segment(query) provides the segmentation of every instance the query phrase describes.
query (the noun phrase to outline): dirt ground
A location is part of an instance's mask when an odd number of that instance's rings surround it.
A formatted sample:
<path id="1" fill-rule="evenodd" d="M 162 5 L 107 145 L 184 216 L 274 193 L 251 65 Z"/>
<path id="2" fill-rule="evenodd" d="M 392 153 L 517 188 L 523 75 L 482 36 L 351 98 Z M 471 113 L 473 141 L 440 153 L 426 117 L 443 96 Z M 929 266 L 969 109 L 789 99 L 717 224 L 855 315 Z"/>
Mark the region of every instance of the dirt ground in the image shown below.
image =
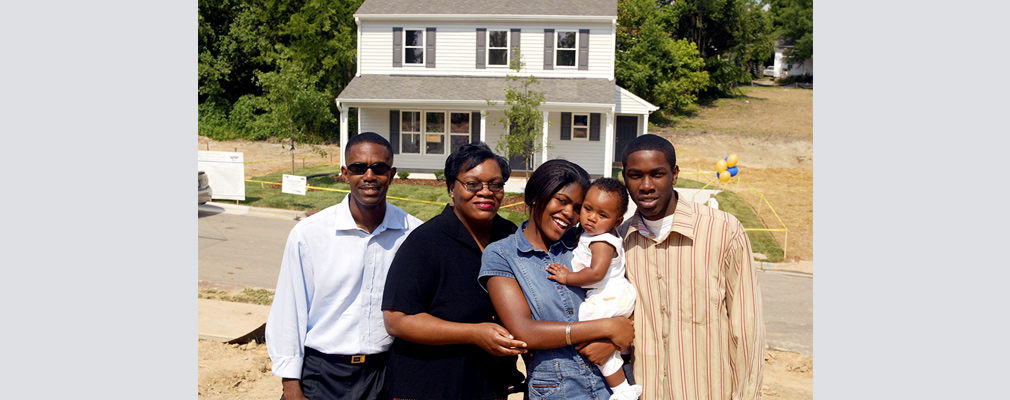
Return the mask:
<path id="1" fill-rule="evenodd" d="M 728 183 L 714 182 L 717 187 L 735 192 L 753 207 L 769 228 L 787 227 L 789 233 L 773 232 L 780 245 L 786 246 L 788 260 L 813 260 L 813 90 L 765 89 L 749 91 L 746 98 L 720 100 L 717 107 L 703 108 L 697 117 L 671 128 L 651 130 L 673 141 L 677 151 L 681 177 L 706 182 L 714 179 L 715 161 L 734 153 L 738 155 L 740 174 Z M 264 344 L 230 345 L 199 339 L 199 398 L 210 400 L 242 400 L 275 399 L 280 398 L 280 379 L 270 373 L 271 363 Z M 813 398 L 813 357 L 771 350 L 766 353 L 766 366 L 762 391 L 765 400 L 797 400 Z M 289 145 L 283 141 L 252 142 L 240 140 L 221 142 L 199 137 L 198 150 L 242 152 L 246 161 L 245 174 L 247 178 L 290 169 L 293 163 Z M 331 164 L 337 170 L 339 146 L 331 145 L 298 145 L 295 151 L 295 167 Z M 761 194 L 771 206 L 765 205 Z"/>
<path id="2" fill-rule="evenodd" d="M 270 372 L 271 362 L 268 355 L 266 345 L 253 342 L 242 345 L 231 345 L 214 341 L 198 340 L 199 353 L 198 374 L 198 398 L 209 400 L 277 400 L 281 394 L 281 379 Z M 762 391 L 764 400 L 807 400 L 813 398 L 813 357 L 793 353 L 768 350 L 766 354 L 766 361 Z"/>

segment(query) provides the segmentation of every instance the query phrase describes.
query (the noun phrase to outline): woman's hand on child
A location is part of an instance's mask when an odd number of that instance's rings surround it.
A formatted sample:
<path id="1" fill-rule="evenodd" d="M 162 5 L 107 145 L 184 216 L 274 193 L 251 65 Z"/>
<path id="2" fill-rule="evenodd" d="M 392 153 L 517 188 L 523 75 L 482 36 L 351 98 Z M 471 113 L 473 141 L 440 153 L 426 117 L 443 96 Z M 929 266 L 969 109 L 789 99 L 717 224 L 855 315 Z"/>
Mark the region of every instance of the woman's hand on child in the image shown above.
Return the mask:
<path id="1" fill-rule="evenodd" d="M 554 263 L 552 263 L 545 269 L 551 274 L 547 278 L 566 285 L 567 285 L 567 275 L 571 272 L 566 266 Z"/>
<path id="2" fill-rule="evenodd" d="M 598 365 L 603 365 L 614 352 L 618 350 L 616 345 L 608 339 L 599 339 L 593 341 L 580 343 L 576 345 L 576 348 L 580 354 L 586 356 L 589 360 L 591 362 Z"/>
<path id="3" fill-rule="evenodd" d="M 623 317 L 618 316 L 610 318 L 610 319 L 614 328 L 610 331 L 610 339 L 618 348 L 618 350 L 622 350 L 630 346 L 635 336 L 633 320 Z"/>

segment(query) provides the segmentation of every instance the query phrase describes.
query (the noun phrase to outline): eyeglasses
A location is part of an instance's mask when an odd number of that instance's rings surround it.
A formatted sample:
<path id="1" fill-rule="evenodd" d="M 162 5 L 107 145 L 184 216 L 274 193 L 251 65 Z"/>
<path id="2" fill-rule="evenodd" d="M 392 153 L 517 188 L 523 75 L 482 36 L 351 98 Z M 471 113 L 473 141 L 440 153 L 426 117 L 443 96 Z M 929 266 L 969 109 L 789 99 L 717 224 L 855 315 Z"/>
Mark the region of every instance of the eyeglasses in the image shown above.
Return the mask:
<path id="1" fill-rule="evenodd" d="M 482 182 L 460 182 L 467 191 L 472 193 L 476 193 L 480 192 L 485 185 L 492 192 L 498 193 L 499 192 L 503 192 L 505 183 L 503 182 L 488 182 L 486 183 Z"/>
<path id="2" fill-rule="evenodd" d="M 374 174 L 378 175 L 382 175 L 387 173 L 391 169 L 390 165 L 384 162 L 379 162 L 369 165 L 367 165 L 361 162 L 356 162 L 345 166 L 351 174 L 357 175 L 361 175 L 365 174 L 368 169 L 372 170 Z"/>

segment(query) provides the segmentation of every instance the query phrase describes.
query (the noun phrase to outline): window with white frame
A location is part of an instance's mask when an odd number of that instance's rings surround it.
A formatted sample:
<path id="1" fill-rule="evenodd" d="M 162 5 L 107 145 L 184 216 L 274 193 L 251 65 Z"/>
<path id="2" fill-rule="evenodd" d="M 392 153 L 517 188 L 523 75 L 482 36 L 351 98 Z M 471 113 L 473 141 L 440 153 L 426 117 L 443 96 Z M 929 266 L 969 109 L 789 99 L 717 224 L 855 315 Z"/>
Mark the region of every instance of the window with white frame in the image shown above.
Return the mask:
<path id="1" fill-rule="evenodd" d="M 421 111 L 401 111 L 401 153 L 409 153 L 420 154 L 420 144 L 421 126 L 420 119 Z"/>
<path id="2" fill-rule="evenodd" d="M 433 112 L 427 111 L 425 119 L 425 154 L 445 154 L 446 112 Z"/>
<path id="3" fill-rule="evenodd" d="M 404 45 L 403 47 L 404 55 L 403 59 L 405 64 L 424 65 L 424 49 L 425 31 L 422 29 L 404 29 Z"/>
<path id="4" fill-rule="evenodd" d="M 470 143 L 470 120 L 471 114 L 468 112 L 452 112 L 450 115 L 450 152 L 455 152 L 463 145 Z"/>
<path id="5" fill-rule="evenodd" d="M 509 66 L 509 60 L 510 36 L 508 30 L 487 30 L 487 41 L 488 45 L 487 50 L 487 65 L 496 66 Z"/>
<path id="6" fill-rule="evenodd" d="M 576 66 L 577 52 L 577 31 L 556 31 L 556 47 L 555 66 Z"/>
<path id="7" fill-rule="evenodd" d="M 572 117 L 573 118 L 572 125 L 572 139 L 584 139 L 588 140 L 589 135 L 590 121 L 588 114 L 573 114 Z"/>

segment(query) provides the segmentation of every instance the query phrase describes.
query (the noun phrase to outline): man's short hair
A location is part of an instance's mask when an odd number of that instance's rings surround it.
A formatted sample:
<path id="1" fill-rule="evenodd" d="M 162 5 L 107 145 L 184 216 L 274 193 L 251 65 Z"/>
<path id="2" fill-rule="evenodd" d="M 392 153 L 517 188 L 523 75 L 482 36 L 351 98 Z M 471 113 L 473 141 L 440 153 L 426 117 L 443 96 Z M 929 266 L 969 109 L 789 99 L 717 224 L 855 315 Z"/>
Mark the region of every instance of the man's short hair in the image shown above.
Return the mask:
<path id="1" fill-rule="evenodd" d="M 648 150 L 663 152 L 671 170 L 676 166 L 676 156 L 674 147 L 670 141 L 662 137 L 652 134 L 646 134 L 637 137 L 630 142 L 625 149 L 622 155 L 622 168 L 627 168 L 627 163 L 629 155 L 637 151 Z"/>
<path id="2" fill-rule="evenodd" d="M 374 132 L 364 132 L 349 139 L 345 146 L 344 153 L 344 159 L 347 160 L 351 149 L 355 146 L 362 143 L 370 143 L 382 146 L 386 148 L 389 156 L 390 164 L 392 164 L 393 158 L 393 150 L 389 140 Z"/>
<path id="3" fill-rule="evenodd" d="M 599 178 L 592 182 L 590 188 L 596 188 L 606 193 L 618 196 L 620 200 L 619 207 L 619 216 L 623 216 L 627 211 L 629 204 L 629 195 L 626 187 L 620 180 L 613 178 Z"/>
<path id="4" fill-rule="evenodd" d="M 489 159 L 493 159 L 498 165 L 501 170 L 503 177 L 503 182 L 507 181 L 510 177 L 511 171 L 508 161 L 503 157 L 496 154 L 483 142 L 477 143 L 470 143 L 462 145 L 458 150 L 449 155 L 445 161 L 444 174 L 446 181 L 447 188 L 450 192 L 458 174 L 469 171 Z"/>

